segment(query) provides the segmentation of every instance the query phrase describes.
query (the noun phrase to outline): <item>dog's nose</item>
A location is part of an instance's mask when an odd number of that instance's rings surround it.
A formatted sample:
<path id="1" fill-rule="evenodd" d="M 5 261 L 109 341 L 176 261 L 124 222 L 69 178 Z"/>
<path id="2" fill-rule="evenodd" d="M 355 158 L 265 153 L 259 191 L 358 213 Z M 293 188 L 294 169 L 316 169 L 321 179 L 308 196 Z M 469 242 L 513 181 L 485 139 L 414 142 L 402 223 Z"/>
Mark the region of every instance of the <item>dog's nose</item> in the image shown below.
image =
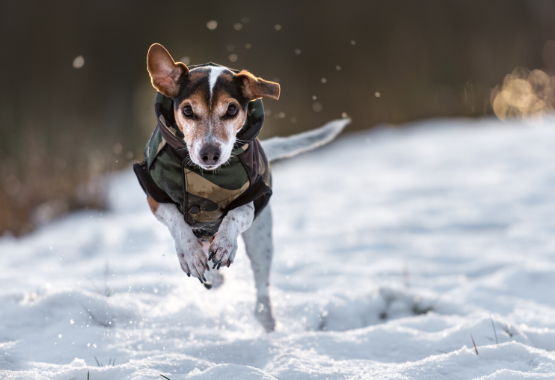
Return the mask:
<path id="1" fill-rule="evenodd" d="M 219 160 L 221 153 L 220 149 L 215 145 L 205 145 L 200 152 L 200 156 L 204 164 L 212 165 L 214 164 Z"/>

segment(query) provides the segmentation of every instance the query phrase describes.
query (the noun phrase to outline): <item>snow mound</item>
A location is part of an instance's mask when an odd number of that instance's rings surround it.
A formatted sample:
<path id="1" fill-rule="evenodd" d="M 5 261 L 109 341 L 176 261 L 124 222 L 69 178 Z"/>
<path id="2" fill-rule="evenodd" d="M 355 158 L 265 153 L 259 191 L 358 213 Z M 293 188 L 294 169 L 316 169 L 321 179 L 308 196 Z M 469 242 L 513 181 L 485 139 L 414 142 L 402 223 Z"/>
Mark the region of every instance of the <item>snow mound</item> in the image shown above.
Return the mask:
<path id="1" fill-rule="evenodd" d="M 209 291 L 180 270 L 169 233 L 152 216 L 131 170 L 109 179 L 110 212 L 84 211 L 68 215 L 19 240 L 9 237 L 0 238 L 0 379 L 108 380 L 119 379 L 232 379 L 540 379 L 555 378 L 555 195 L 555 127 L 550 119 L 502 123 L 493 119 L 477 120 L 432 120 L 402 129 L 386 128 L 344 136 L 329 146 L 274 165 L 274 210 L 276 250 L 271 280 L 277 331 L 266 335 L 252 314 L 255 297 L 251 270 L 242 245 L 235 265 L 222 271 L 226 279 L 222 287 Z"/>

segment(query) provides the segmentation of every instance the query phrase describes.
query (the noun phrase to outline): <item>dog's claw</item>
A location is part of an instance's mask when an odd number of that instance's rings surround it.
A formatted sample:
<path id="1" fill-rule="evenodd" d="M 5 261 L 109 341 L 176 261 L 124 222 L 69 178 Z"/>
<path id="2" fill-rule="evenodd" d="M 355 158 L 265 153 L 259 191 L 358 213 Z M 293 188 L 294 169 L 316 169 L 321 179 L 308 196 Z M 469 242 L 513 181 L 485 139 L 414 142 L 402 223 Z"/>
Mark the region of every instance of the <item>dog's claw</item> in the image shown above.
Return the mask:
<path id="1" fill-rule="evenodd" d="M 203 282 L 201 278 L 199 276 L 198 278 L 200 283 L 203 284 Z"/>
<path id="2" fill-rule="evenodd" d="M 190 277 L 190 273 L 186 272 L 188 273 L 186 273 L 188 277 Z"/>
<path id="3" fill-rule="evenodd" d="M 209 252 L 210 254 L 208 258 L 208 261 L 214 260 L 215 256 L 220 248 L 218 247 L 215 251 L 211 251 Z"/>

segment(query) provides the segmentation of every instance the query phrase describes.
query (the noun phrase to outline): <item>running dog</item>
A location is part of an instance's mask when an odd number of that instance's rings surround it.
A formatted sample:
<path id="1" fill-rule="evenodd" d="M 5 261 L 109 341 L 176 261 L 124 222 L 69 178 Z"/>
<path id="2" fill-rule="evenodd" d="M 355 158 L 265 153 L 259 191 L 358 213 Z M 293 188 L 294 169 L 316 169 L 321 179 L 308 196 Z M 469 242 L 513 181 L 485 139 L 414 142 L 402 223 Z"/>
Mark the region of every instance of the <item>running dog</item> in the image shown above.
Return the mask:
<path id="1" fill-rule="evenodd" d="M 271 210 L 268 203 L 272 193 L 271 186 L 270 162 L 311 150 L 334 139 L 350 120 L 346 119 L 333 121 L 318 129 L 286 138 L 274 138 L 260 142 L 257 137 L 265 118 L 261 98 L 277 100 L 280 94 L 280 84 L 259 78 L 244 70 L 238 71 L 214 64 L 209 64 L 187 67 L 184 63 L 176 62 L 162 45 L 155 44 L 150 47 L 147 57 L 147 69 L 157 93 L 155 107 L 158 123 L 145 149 L 144 162 L 134 165 L 134 170 L 147 196 L 148 203 L 155 217 L 168 228 L 173 239 L 181 268 L 187 275 L 197 277 L 207 288 L 211 287 L 209 271 L 232 265 L 236 254 L 238 236 L 242 235 L 254 275 L 257 298 L 255 315 L 267 331 L 274 331 L 275 325 L 269 293 L 269 278 L 273 251 Z"/>

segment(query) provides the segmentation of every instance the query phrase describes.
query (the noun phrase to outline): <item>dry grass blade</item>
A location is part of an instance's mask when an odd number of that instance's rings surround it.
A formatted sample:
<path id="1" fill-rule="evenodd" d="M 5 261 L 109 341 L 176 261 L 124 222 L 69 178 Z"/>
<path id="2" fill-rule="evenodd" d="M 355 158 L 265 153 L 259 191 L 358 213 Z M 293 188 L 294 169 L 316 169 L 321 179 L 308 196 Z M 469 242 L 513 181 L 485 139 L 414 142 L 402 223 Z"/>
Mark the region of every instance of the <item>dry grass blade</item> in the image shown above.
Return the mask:
<path id="1" fill-rule="evenodd" d="M 475 350 L 475 351 L 478 356 L 478 352 L 477 347 L 473 338 L 472 333 L 471 335 L 470 333 L 471 337 Z"/>
<path id="2" fill-rule="evenodd" d="M 495 326 L 493 320 L 491 316 L 491 313 L 490 316 L 490 321 L 491 319 L 492 326 L 494 330 L 495 337 L 497 345 L 499 345 L 497 336 Z"/>

